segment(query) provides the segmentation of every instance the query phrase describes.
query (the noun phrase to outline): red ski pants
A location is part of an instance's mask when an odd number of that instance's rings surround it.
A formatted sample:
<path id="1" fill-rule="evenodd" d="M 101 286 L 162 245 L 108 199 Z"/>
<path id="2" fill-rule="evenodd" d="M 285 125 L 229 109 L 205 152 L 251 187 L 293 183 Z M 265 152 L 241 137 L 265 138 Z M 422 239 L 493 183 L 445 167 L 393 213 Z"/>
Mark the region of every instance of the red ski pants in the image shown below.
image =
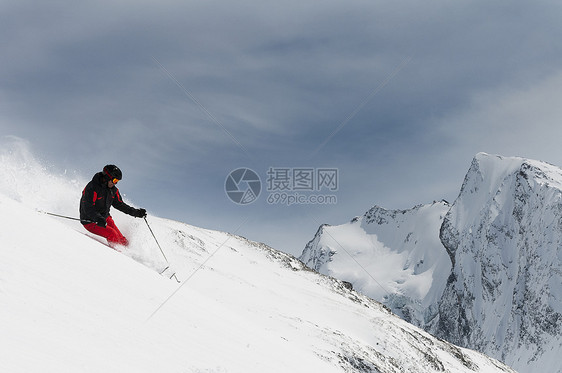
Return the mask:
<path id="1" fill-rule="evenodd" d="M 95 223 L 91 223 L 84 225 L 85 229 L 92 233 L 106 238 L 110 245 L 114 244 L 118 244 L 126 246 L 128 245 L 128 241 L 126 237 L 124 237 L 115 224 L 111 216 L 106 219 L 106 227 L 100 227 Z"/>

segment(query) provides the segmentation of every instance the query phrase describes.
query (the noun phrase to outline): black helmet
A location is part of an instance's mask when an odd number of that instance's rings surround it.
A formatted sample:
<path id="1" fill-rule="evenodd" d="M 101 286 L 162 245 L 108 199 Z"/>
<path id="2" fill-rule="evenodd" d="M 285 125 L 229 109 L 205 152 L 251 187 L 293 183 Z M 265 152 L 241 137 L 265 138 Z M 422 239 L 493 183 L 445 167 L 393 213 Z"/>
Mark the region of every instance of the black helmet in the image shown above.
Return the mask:
<path id="1" fill-rule="evenodd" d="M 121 180 L 122 178 L 122 173 L 120 169 L 117 166 L 113 165 L 106 165 L 103 169 L 103 173 L 111 180 L 117 178 L 115 179 Z"/>

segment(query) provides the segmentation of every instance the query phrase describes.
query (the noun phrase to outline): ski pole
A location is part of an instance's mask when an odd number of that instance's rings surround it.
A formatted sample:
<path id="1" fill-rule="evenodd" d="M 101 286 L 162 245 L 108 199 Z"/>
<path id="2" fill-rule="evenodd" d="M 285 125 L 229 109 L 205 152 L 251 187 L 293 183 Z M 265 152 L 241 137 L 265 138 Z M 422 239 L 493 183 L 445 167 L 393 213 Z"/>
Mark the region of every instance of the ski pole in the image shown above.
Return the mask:
<path id="1" fill-rule="evenodd" d="M 147 220 L 146 216 L 145 215 L 144 219 L 146 223 L 148 228 L 152 235 L 157 245 L 165 260 L 168 265 L 160 274 L 162 274 L 165 270 L 169 268 L 169 262 L 156 237 Z M 174 277 L 177 282 L 180 283 L 180 282 L 177 278 L 175 273 L 169 278 Z"/>
<path id="2" fill-rule="evenodd" d="M 93 221 L 87 220 L 81 220 L 83 219 L 68 216 L 62 215 L 57 214 L 40 210 L 37 210 L 37 212 L 56 217 L 68 219 L 70 220 L 81 221 L 89 223 L 94 223 Z"/>

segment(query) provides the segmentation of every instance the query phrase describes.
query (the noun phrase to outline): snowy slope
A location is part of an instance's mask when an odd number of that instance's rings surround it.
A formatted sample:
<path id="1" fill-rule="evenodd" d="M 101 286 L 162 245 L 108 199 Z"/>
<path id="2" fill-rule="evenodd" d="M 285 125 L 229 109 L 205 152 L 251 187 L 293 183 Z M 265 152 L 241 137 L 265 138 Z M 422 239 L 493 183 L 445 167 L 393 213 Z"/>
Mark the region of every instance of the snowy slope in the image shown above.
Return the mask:
<path id="1" fill-rule="evenodd" d="M 439 239 L 439 228 L 450 206 L 445 202 L 436 202 L 429 205 L 420 205 L 408 210 L 388 210 L 375 206 L 362 216 L 354 218 L 351 222 L 337 226 L 323 225 L 312 240 L 306 246 L 300 259 L 310 267 L 320 272 L 351 283 L 358 291 L 384 303 L 402 318 L 419 326 L 426 326 L 437 316 L 438 302 L 441 298 L 446 282 L 451 270 L 451 262 Z"/>
<path id="2" fill-rule="evenodd" d="M 77 222 L 65 221 L 36 212 L 35 207 L 56 206 L 63 211 L 71 210 L 69 195 L 79 192 L 80 180 L 66 183 L 65 196 L 50 188 L 69 179 L 53 176 L 30 159 L 22 164 L 22 153 L 3 154 L 0 169 L 14 177 L 0 187 L 0 290 L 0 372 L 347 372 L 513 372 L 509 368 L 476 352 L 459 348 L 435 338 L 391 314 L 380 304 L 345 288 L 340 282 L 308 270 L 295 258 L 240 237 L 150 216 L 149 221 L 182 283 L 162 277 L 156 272 L 165 264 L 143 220 L 113 215 L 131 240 L 131 246 L 121 254 L 82 234 Z"/>

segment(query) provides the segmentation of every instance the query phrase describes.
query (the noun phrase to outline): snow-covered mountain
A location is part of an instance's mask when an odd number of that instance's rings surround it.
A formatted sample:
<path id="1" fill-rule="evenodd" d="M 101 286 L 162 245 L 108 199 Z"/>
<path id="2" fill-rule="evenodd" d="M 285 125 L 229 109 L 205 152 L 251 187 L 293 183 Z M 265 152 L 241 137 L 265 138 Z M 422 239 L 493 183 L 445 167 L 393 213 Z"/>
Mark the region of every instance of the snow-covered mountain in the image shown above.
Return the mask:
<path id="1" fill-rule="evenodd" d="M 502 360 L 521 372 L 562 372 L 562 360 L 556 358 L 562 353 L 561 327 L 562 320 L 562 170 L 547 163 L 516 157 L 503 157 L 481 153 L 476 155 L 466 176 L 459 195 L 451 206 L 444 202 L 418 207 L 405 211 L 390 211 L 375 207 L 361 217 L 339 226 L 322 226 L 303 251 L 302 261 L 323 273 L 351 282 L 358 290 L 386 304 L 405 319 L 450 342 L 478 350 Z"/>
<path id="2" fill-rule="evenodd" d="M 85 235 L 78 222 L 56 218 L 37 212 L 37 208 L 75 216 L 83 180 L 71 175 L 55 176 L 20 150 L 1 154 L 0 213 L 0 371 L 5 372 L 281 372 L 515 372 L 499 362 L 476 352 L 458 347 L 438 339 L 393 315 L 381 304 L 346 288 L 342 282 L 309 270 L 296 258 L 232 234 L 208 230 L 152 216 L 148 220 L 181 284 L 157 273 L 167 265 L 144 221 L 115 212 L 114 217 L 131 243 L 121 254 Z"/>
<path id="3" fill-rule="evenodd" d="M 439 307 L 440 321 L 432 332 L 448 340 L 486 352 L 518 367 L 522 371 L 539 371 L 562 372 L 562 361 L 558 358 L 562 352 L 561 328 L 562 324 L 562 170 L 546 163 L 519 158 L 508 158 L 479 154 L 474 160 L 466 177 L 459 196 L 445 217 L 441 230 L 441 239 L 454 264 L 453 269 Z"/>
<path id="4" fill-rule="evenodd" d="M 419 205 L 410 210 L 388 210 L 375 206 L 362 216 L 354 218 L 348 223 L 337 226 L 322 225 L 313 239 L 306 246 L 300 259 L 310 267 L 324 274 L 352 283 L 356 290 L 384 303 L 405 320 L 419 326 L 424 326 L 434 320 L 438 312 L 438 303 L 444 291 L 447 279 L 451 271 L 451 262 L 439 239 L 439 228 L 450 206 L 443 201 L 427 205 Z"/>

